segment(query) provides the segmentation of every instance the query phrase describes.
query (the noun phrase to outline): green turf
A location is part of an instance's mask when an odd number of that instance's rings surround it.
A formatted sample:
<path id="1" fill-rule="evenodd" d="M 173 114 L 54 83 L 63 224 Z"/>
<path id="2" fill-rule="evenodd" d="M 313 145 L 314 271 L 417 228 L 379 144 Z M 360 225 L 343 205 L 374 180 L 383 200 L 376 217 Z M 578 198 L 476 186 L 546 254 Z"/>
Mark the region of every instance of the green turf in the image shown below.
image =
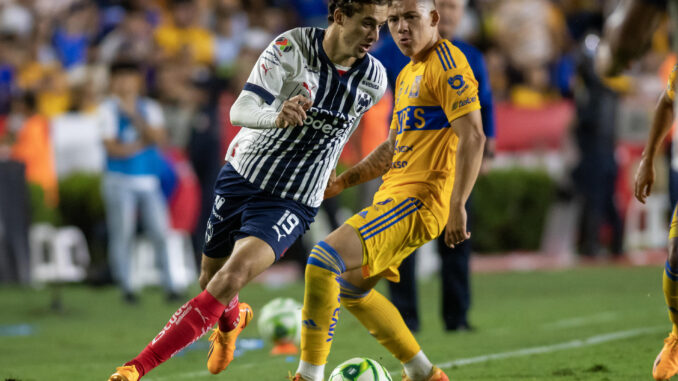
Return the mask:
<path id="1" fill-rule="evenodd" d="M 433 363 L 450 365 L 445 370 L 453 380 L 605 380 L 624 381 L 651 380 L 650 371 L 652 362 L 669 327 L 661 290 L 661 268 L 592 268 L 558 272 L 547 272 L 474 275 L 473 280 L 473 305 L 471 319 L 477 330 L 473 332 L 452 334 L 443 332 L 439 316 L 439 281 L 422 282 L 420 289 L 423 328 L 416 336 Z M 163 326 L 178 306 L 165 304 L 160 290 L 147 290 L 139 307 L 124 306 L 115 288 L 94 289 L 81 286 L 73 286 L 62 289 L 65 312 L 59 314 L 49 311 L 50 290 L 0 287 L 0 334 L 8 325 L 31 324 L 36 332 L 29 336 L 0 336 L 0 380 L 105 380 L 114 367 L 136 355 Z M 284 380 L 288 370 L 296 370 L 297 357 L 270 357 L 267 348 L 245 352 L 222 375 L 214 376 L 205 373 L 206 349 L 199 348 L 175 357 L 150 373 L 144 380 Z M 399 369 L 399 363 L 384 350 L 350 314 L 344 311 L 341 316 L 326 375 L 339 363 L 354 356 L 366 356 L 376 359 L 392 372 Z M 288 296 L 302 300 L 302 284 L 275 290 L 252 284 L 241 292 L 241 300 L 250 302 L 256 311 L 274 296 Z M 545 347 L 546 353 L 516 353 L 533 347 Z M 243 332 L 243 337 L 255 337 L 257 333 L 255 324 Z M 602 335 L 620 333 L 629 337 L 614 337 L 608 342 Z M 553 345 L 568 343 L 568 348 L 555 351 Z M 497 360 L 481 357 L 492 354 L 505 354 Z M 460 364 L 462 359 L 472 359 L 470 364 Z M 204 337 L 197 346 L 206 346 Z"/>

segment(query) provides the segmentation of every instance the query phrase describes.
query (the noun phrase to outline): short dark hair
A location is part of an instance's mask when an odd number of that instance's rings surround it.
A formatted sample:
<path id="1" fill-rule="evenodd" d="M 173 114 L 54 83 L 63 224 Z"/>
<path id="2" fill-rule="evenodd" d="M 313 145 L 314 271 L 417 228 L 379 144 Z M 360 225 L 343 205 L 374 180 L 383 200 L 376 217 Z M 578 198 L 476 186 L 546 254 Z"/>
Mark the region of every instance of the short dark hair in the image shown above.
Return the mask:
<path id="1" fill-rule="evenodd" d="M 127 60 L 118 60 L 113 63 L 110 68 L 110 74 L 113 75 L 129 73 L 132 74 L 141 74 L 142 70 L 141 65 L 135 61 Z"/>
<path id="2" fill-rule="evenodd" d="M 378 5 L 390 5 L 391 0 L 329 0 L 328 9 L 329 12 L 328 17 L 328 21 L 330 24 L 334 22 L 334 12 L 336 9 L 340 9 L 342 13 L 349 17 L 362 10 L 362 6 L 371 4 Z"/>

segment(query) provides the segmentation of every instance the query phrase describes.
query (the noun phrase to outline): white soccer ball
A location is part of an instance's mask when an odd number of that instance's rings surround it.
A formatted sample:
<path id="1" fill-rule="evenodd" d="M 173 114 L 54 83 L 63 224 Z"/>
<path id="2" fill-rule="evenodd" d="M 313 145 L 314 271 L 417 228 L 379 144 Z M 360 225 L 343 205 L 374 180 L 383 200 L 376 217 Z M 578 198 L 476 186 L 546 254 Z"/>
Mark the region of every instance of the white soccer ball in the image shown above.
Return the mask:
<path id="1" fill-rule="evenodd" d="M 386 369 L 376 361 L 372 359 L 361 357 L 357 357 L 343 362 L 334 369 L 329 377 L 328 381 L 393 381 Z"/>
<path id="2" fill-rule="evenodd" d="M 293 299 L 280 297 L 282 298 L 276 298 L 267 303 L 260 311 L 258 321 L 258 330 L 263 340 L 274 343 L 280 343 L 291 342 L 299 345 L 301 332 L 301 311 L 302 305 Z"/>

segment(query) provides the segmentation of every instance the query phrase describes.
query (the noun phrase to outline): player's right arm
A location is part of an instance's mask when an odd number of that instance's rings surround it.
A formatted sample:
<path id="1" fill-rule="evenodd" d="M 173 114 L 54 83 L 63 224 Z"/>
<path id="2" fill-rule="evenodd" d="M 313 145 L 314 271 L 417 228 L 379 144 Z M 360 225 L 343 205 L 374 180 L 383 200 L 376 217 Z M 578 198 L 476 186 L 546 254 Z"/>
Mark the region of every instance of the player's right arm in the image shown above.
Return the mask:
<path id="1" fill-rule="evenodd" d="M 269 45 L 261 54 L 251 72 L 239 96 L 231 108 L 230 117 L 233 125 L 256 129 L 284 128 L 290 126 L 302 125 L 306 117 L 306 111 L 312 106 L 312 101 L 305 97 L 300 95 L 284 100 L 280 105 L 276 102 L 281 96 L 281 91 L 286 81 L 293 76 L 300 68 L 300 50 L 293 36 L 299 30 L 292 30 L 282 34 L 273 41 Z"/>
<path id="2" fill-rule="evenodd" d="M 325 199 L 333 197 L 337 195 L 346 188 L 366 182 L 383 175 L 389 170 L 394 153 L 397 133 L 395 129 L 391 129 L 388 138 L 376 148 L 366 157 L 354 166 L 345 171 L 329 184 L 325 191 L 324 197 Z"/>
<path id="3" fill-rule="evenodd" d="M 645 203 L 646 199 L 650 194 L 655 180 L 654 159 L 661 145 L 661 143 L 671 128 L 674 119 L 673 100 L 673 91 L 670 87 L 663 92 L 656 106 L 649 136 L 638 167 L 635 178 L 635 196 L 641 203 Z M 675 67 L 672 76 L 673 78 L 675 74 Z"/>

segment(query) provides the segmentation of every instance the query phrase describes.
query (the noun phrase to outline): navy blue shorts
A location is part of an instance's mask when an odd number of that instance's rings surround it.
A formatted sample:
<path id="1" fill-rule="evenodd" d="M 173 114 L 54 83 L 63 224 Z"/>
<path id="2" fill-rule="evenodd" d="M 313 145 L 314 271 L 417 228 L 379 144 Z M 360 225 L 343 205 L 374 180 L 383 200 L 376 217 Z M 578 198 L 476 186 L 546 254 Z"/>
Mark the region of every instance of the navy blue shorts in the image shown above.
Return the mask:
<path id="1" fill-rule="evenodd" d="M 307 231 L 319 209 L 310 207 L 296 201 L 274 196 L 252 184 L 238 173 L 230 164 L 226 163 L 220 171 L 215 187 L 215 199 L 211 214 L 208 220 L 203 252 L 206 256 L 214 258 L 222 258 L 230 255 L 236 241 L 247 236 L 253 236 L 261 239 L 266 242 L 272 247 L 277 261 L 294 242 Z"/>

